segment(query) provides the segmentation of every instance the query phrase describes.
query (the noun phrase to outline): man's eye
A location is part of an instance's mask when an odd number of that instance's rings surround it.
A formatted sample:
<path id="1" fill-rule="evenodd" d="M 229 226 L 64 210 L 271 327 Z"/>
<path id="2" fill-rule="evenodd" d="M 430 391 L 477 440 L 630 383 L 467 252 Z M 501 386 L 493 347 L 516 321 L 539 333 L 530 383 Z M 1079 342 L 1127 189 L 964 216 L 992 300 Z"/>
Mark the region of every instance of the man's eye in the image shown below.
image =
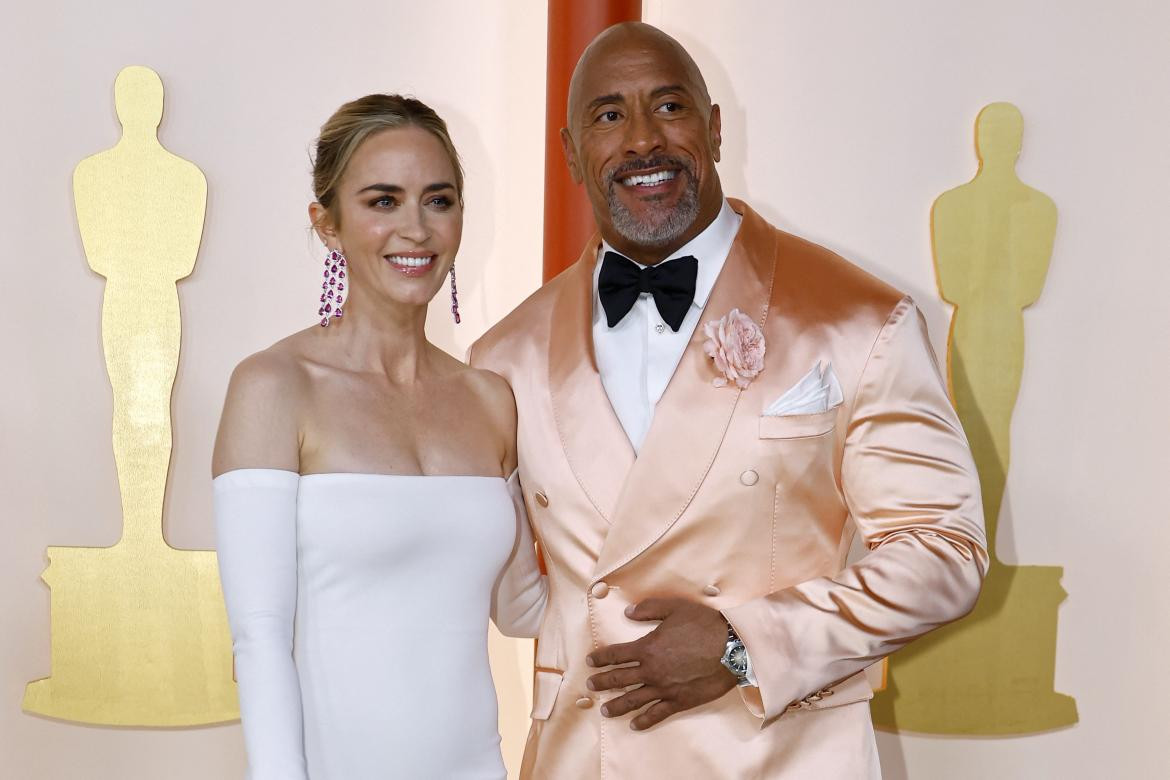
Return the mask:
<path id="1" fill-rule="evenodd" d="M 668 102 L 659 106 L 658 110 L 661 112 L 670 113 L 677 112 L 683 108 L 681 105 L 675 102 Z"/>
<path id="2" fill-rule="evenodd" d="M 617 111 L 611 111 L 613 110 L 600 113 L 595 120 L 600 123 L 609 123 L 617 121 L 620 115 Z"/>

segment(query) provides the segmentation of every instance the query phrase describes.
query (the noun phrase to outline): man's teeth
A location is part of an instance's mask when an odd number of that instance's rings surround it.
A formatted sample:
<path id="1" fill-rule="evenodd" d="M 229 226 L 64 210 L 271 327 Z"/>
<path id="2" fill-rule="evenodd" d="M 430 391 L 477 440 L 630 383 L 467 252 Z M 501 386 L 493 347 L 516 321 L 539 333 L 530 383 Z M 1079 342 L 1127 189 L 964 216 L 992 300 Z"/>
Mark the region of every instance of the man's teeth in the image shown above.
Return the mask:
<path id="1" fill-rule="evenodd" d="M 433 256 L 420 257 L 392 256 L 385 258 L 393 264 L 408 267 L 420 267 L 428 265 L 432 262 Z"/>
<path id="2" fill-rule="evenodd" d="M 623 179 L 623 184 L 627 186 L 653 186 L 665 181 L 673 179 L 678 174 L 674 171 L 661 171 L 655 173 L 643 175 L 636 175 Z"/>

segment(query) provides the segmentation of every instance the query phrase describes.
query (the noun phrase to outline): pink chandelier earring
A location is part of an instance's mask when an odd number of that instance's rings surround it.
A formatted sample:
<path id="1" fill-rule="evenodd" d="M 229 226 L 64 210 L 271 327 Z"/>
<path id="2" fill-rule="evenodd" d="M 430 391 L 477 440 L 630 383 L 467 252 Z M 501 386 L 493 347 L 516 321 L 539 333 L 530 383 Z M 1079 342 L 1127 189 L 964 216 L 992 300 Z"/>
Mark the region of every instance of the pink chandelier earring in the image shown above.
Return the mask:
<path id="1" fill-rule="evenodd" d="M 457 294 L 456 277 L 454 265 L 451 266 L 450 273 L 451 303 L 451 311 L 453 315 L 454 321 L 457 325 L 461 323 L 461 317 L 459 311 Z"/>
<path id="2" fill-rule="evenodd" d="M 339 250 L 331 250 L 327 253 L 324 263 L 324 276 L 318 314 L 321 318 L 320 325 L 324 327 L 328 326 L 333 318 L 342 318 L 346 284 L 346 270 L 347 264 L 345 256 Z"/>

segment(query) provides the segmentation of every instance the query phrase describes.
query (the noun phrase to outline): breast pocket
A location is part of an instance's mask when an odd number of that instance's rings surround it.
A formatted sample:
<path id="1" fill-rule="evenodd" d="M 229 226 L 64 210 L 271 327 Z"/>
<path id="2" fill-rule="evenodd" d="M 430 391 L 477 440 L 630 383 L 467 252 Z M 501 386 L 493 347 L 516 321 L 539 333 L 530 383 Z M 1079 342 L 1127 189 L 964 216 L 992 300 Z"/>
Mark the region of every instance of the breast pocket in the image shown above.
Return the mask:
<path id="1" fill-rule="evenodd" d="M 760 416 L 759 421 L 759 438 L 764 439 L 796 439 L 822 436 L 834 430 L 841 405 L 839 404 L 825 411 L 812 414 L 772 416 Z"/>
<path id="2" fill-rule="evenodd" d="M 833 568 L 832 560 L 837 553 L 845 504 L 840 482 L 840 442 L 835 434 L 842 411 L 839 405 L 823 412 L 802 415 L 762 416 L 758 418 L 758 447 L 762 481 L 769 480 L 772 487 L 770 590 L 820 575 Z"/>

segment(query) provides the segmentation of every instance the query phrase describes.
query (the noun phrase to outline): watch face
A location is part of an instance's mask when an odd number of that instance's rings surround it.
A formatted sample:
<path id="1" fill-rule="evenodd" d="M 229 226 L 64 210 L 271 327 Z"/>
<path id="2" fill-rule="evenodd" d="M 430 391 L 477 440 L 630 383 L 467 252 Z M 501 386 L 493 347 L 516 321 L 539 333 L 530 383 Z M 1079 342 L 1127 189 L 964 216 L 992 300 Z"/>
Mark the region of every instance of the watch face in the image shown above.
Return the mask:
<path id="1" fill-rule="evenodd" d="M 728 666 L 737 674 L 742 675 L 747 673 L 747 656 L 746 649 L 741 645 L 732 649 L 728 658 Z"/>

